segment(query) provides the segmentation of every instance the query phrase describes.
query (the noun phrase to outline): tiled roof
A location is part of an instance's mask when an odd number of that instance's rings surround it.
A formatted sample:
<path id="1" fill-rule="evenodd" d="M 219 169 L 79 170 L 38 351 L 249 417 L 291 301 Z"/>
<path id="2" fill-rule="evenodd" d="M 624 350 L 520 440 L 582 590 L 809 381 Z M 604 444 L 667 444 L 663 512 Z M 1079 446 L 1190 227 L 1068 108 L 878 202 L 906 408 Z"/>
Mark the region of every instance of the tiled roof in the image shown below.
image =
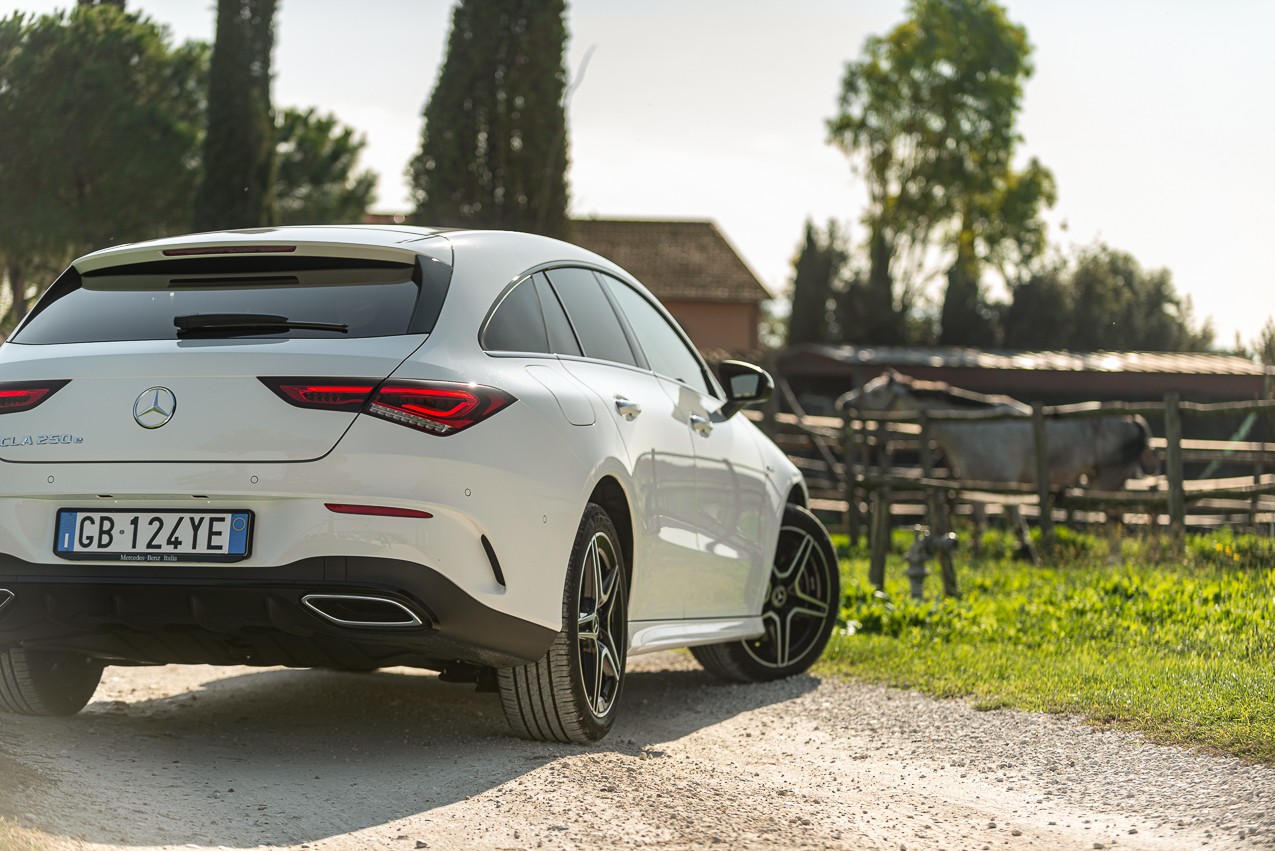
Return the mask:
<path id="1" fill-rule="evenodd" d="M 572 221 L 571 241 L 618 264 L 644 284 L 661 300 L 733 301 L 755 303 L 772 297 L 712 221 L 687 221 L 576 219 Z"/>
<path id="2" fill-rule="evenodd" d="M 1274 369 L 1239 356 L 1213 353 L 1134 352 L 992 351 L 968 348 L 944 347 L 846 346 L 804 345 L 788 349 L 785 359 L 807 356 L 821 357 L 847 364 L 870 366 L 900 366 L 966 367 L 999 370 L 1028 370 L 1066 372 L 1105 372 L 1198 375 L 1262 375 L 1275 373 Z"/>

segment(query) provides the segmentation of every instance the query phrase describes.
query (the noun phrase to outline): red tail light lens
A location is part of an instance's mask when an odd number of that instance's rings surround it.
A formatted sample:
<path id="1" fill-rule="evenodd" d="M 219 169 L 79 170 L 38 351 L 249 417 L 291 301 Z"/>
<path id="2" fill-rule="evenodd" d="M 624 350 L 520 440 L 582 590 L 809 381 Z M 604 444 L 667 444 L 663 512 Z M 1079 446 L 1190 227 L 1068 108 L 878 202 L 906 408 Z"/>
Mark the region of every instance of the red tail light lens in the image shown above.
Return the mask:
<path id="1" fill-rule="evenodd" d="M 392 381 L 379 388 L 365 410 L 368 414 L 436 435 L 447 436 L 469 427 L 493 415 L 515 401 L 513 396 L 495 388 L 460 383 L 415 381 Z"/>
<path id="2" fill-rule="evenodd" d="M 393 380 L 384 383 L 371 379 L 259 377 L 259 380 L 285 401 L 297 407 L 322 410 L 361 412 L 438 436 L 448 436 L 484 420 L 516 401 L 513 396 L 499 389 L 471 384 L 448 382 Z"/>
<path id="3" fill-rule="evenodd" d="M 10 382 L 0 383 L 0 414 L 31 410 L 43 402 L 67 384 L 70 380 L 57 380 L 55 381 L 27 382 Z"/>
<path id="4" fill-rule="evenodd" d="M 379 382 L 371 379 L 263 378 L 259 379 L 282 399 L 298 407 L 340 411 L 358 412 L 362 410 Z"/>

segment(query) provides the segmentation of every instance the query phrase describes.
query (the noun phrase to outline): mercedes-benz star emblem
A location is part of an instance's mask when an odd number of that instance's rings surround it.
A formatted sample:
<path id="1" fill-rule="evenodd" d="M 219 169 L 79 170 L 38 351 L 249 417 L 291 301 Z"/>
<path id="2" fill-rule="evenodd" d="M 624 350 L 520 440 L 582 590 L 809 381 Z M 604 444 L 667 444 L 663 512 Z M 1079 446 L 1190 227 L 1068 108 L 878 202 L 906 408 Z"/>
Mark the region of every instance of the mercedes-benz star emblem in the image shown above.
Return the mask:
<path id="1" fill-rule="evenodd" d="M 167 424 L 173 417 L 176 407 L 176 401 L 174 393 L 166 387 L 156 386 L 143 391 L 137 398 L 133 407 L 133 415 L 136 422 L 144 428 L 155 429 Z"/>

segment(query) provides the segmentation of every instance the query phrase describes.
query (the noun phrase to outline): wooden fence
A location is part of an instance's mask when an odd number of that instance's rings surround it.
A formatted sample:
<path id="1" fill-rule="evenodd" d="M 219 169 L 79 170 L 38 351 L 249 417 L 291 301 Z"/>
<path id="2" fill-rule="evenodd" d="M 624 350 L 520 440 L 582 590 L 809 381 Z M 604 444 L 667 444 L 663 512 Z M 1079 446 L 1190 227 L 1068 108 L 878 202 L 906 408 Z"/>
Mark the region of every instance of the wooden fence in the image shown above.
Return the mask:
<path id="1" fill-rule="evenodd" d="M 875 575 L 883 564 L 892 520 L 928 520 L 932 531 L 946 532 L 948 512 L 973 513 L 975 506 L 1015 505 L 1039 522 L 1042 557 L 1049 558 L 1055 522 L 1068 519 L 1092 522 L 1116 516 L 1121 522 L 1165 528 L 1179 547 L 1187 526 L 1240 525 L 1267 532 L 1275 521 L 1275 442 L 1183 439 L 1182 419 L 1251 416 L 1268 418 L 1275 413 L 1275 400 L 1205 403 L 1185 402 L 1174 392 L 1155 403 L 1095 402 L 1057 406 L 1033 405 L 1031 414 L 998 410 L 907 412 L 851 412 L 847 418 L 808 416 L 782 378 L 778 380 L 776 398 L 766 411 L 751 414 L 805 473 L 813 509 L 838 517 L 853 541 L 869 531 Z M 1161 460 L 1162 474 L 1131 481 L 1124 490 L 1103 492 L 1077 488 L 1051 491 L 1045 471 L 1047 419 L 1082 418 L 1136 414 L 1163 422 L 1165 436 L 1152 438 L 1151 445 Z M 1003 421 L 1017 419 L 1030 420 L 1035 435 L 1037 486 L 953 479 L 937 467 L 929 433 L 934 423 Z M 1187 479 L 1187 463 L 1213 471 L 1220 463 L 1252 472 L 1237 476 Z M 955 592 L 955 579 L 951 576 L 949 592 Z M 779 411 L 783 403 L 792 413 Z"/>

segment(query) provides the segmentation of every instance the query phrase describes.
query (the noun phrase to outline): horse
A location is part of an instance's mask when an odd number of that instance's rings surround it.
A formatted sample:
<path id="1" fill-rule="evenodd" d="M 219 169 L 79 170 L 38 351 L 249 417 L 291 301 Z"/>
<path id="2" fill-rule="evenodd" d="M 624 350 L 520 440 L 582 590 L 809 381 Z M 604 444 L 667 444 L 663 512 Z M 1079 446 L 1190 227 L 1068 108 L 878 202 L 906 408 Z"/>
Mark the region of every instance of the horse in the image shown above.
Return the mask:
<path id="1" fill-rule="evenodd" d="M 920 381 L 891 370 L 837 399 L 838 409 L 874 412 L 976 410 L 1014 412 L 1022 417 L 1005 420 L 930 423 L 930 435 L 943 454 L 954 478 L 995 483 L 1037 485 L 1037 471 L 1035 445 L 1030 406 L 1008 396 L 979 394 L 941 382 Z M 1078 485 L 1097 490 L 1118 490 L 1130 477 L 1157 472 L 1158 461 L 1149 446 L 1150 428 L 1142 416 L 1112 416 L 1078 419 L 1046 419 L 1045 426 L 1047 450 L 1046 466 L 1051 489 Z M 1010 514 L 1021 524 L 1016 507 L 1011 506 Z"/>
<path id="2" fill-rule="evenodd" d="M 1004 411 L 1022 415 L 1021 419 L 961 422 L 932 422 L 931 435 L 944 454 L 954 477 L 988 482 L 1036 485 L 1035 441 L 1030 420 L 1031 408 L 1012 397 L 980 394 L 943 383 L 917 380 L 891 370 L 837 399 L 837 408 L 885 412 L 971 410 Z M 1149 446 L 1150 428 L 1142 416 L 1110 416 L 1076 419 L 1046 419 L 1047 466 L 1050 486 L 1057 488 L 1080 485 L 1099 490 L 1117 490 L 1134 475 L 1156 472 L 1156 459 Z"/>

